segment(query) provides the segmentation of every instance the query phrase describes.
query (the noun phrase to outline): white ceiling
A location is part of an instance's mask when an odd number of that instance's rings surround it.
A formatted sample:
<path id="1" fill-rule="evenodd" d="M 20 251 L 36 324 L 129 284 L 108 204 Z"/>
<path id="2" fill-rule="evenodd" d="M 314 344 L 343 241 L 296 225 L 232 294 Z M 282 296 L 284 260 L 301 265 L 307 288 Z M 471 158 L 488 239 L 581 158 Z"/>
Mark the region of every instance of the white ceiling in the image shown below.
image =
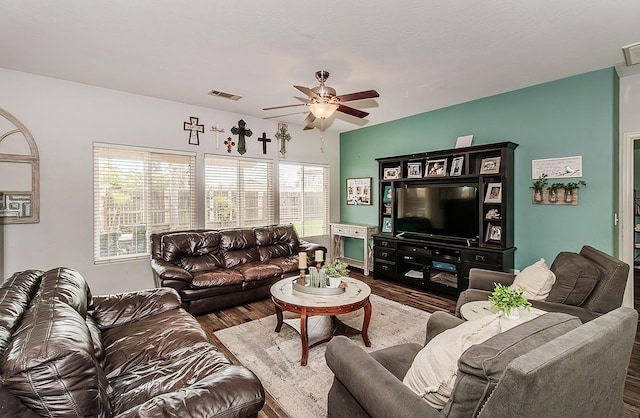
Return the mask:
<path id="1" fill-rule="evenodd" d="M 371 113 L 364 121 L 339 113 L 328 122 L 330 131 L 343 132 L 585 72 L 618 65 L 624 61 L 620 47 L 640 41 L 640 0 L 376 0 L 360 1 L 330 0 L 318 1 L 288 0 L 189 0 L 0 0 L 0 67 L 263 118 L 293 112 L 304 107 L 263 112 L 262 107 L 300 103 L 295 97 L 303 96 L 292 85 L 317 86 L 314 73 L 321 68 L 332 73 L 326 85 L 334 87 L 339 95 L 373 88 L 381 94 L 378 99 L 348 103 Z M 213 89 L 240 95 L 242 99 L 236 102 L 207 95 Z M 304 113 L 275 119 L 301 125 Z"/>

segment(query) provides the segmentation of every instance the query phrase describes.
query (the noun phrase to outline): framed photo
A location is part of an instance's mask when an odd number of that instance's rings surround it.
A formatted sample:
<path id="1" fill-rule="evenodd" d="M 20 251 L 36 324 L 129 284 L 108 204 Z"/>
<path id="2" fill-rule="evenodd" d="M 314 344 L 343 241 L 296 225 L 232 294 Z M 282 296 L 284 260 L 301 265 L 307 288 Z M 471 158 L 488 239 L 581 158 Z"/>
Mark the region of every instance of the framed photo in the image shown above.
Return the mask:
<path id="1" fill-rule="evenodd" d="M 482 159 L 481 163 L 480 174 L 498 174 L 500 171 L 500 167 L 501 157 L 494 157 L 492 158 L 488 158 Z"/>
<path id="2" fill-rule="evenodd" d="M 393 221 L 391 217 L 384 217 L 383 220 L 382 228 L 382 232 L 389 232 L 389 233 L 393 231 Z"/>
<path id="3" fill-rule="evenodd" d="M 384 189 L 383 196 L 382 200 L 384 201 L 382 202 L 391 202 L 393 198 L 393 187 L 389 185 L 386 185 Z"/>
<path id="4" fill-rule="evenodd" d="M 498 220 L 502 219 L 501 218 L 501 216 L 498 210 L 499 209 L 492 208 L 494 209 L 489 209 L 485 215 L 485 219 Z"/>
<path id="5" fill-rule="evenodd" d="M 487 229 L 485 237 L 485 241 L 488 242 L 500 242 L 502 237 L 501 230 L 501 225 L 497 225 L 489 223 L 487 226 Z"/>
<path id="6" fill-rule="evenodd" d="M 407 163 L 407 177 L 410 178 L 421 178 L 422 176 L 422 163 L 420 162 L 411 162 Z"/>
<path id="7" fill-rule="evenodd" d="M 364 178 L 346 178 L 347 205 L 372 205 L 371 196 L 371 191 L 372 177 L 368 177 Z"/>
<path id="8" fill-rule="evenodd" d="M 383 171 L 383 178 L 384 180 L 391 179 L 399 179 L 400 177 L 401 168 L 399 165 L 398 167 L 394 167 L 384 168 Z"/>
<path id="9" fill-rule="evenodd" d="M 532 179 L 537 179 L 546 174 L 548 178 L 567 178 L 582 177 L 582 156 L 572 156 L 568 157 L 554 158 L 532 160 Z"/>
<path id="10" fill-rule="evenodd" d="M 446 172 L 447 160 L 445 159 L 439 159 L 435 160 L 427 161 L 427 168 L 426 177 L 437 176 L 446 176 Z"/>
<path id="11" fill-rule="evenodd" d="M 502 185 L 501 183 L 488 183 L 487 189 L 484 202 L 487 203 L 501 203 Z"/>
<path id="12" fill-rule="evenodd" d="M 463 168 L 464 156 L 460 156 L 453 159 L 450 174 L 450 176 L 460 176 L 462 173 Z"/>

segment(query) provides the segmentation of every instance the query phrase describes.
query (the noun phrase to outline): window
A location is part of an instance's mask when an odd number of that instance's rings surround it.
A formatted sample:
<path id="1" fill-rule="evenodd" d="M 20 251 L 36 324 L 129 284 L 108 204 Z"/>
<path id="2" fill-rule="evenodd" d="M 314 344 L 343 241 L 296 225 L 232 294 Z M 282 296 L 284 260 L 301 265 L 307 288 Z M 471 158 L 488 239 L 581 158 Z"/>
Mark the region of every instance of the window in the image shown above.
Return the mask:
<path id="1" fill-rule="evenodd" d="M 96 263 L 115 261 L 146 256 L 150 254 L 149 237 L 151 233 L 175 229 L 189 229 L 195 226 L 196 213 L 195 182 L 195 153 L 177 153 L 103 144 L 94 144 L 94 259 Z"/>
<path id="2" fill-rule="evenodd" d="M 291 163 L 279 163 L 280 223 L 293 223 L 301 236 L 315 236 L 328 234 L 329 203 L 329 169 L 325 166 L 306 165 Z"/>
<path id="3" fill-rule="evenodd" d="M 212 228 L 261 226 L 275 223 L 274 204 L 273 163 L 269 160 L 226 157 L 205 155 L 205 228 Z"/>

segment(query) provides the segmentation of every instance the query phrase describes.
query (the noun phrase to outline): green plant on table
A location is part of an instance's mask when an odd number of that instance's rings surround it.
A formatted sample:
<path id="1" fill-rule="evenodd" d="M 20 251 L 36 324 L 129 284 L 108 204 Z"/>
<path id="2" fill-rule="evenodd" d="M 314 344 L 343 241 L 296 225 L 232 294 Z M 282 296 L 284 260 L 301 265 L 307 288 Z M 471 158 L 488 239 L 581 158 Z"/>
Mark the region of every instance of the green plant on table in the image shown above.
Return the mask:
<path id="1" fill-rule="evenodd" d="M 348 275 L 349 271 L 347 268 L 348 264 L 344 263 L 339 260 L 334 261 L 326 264 L 321 268 L 326 272 L 326 276 L 335 278 L 344 277 Z"/>
<path id="2" fill-rule="evenodd" d="M 529 310 L 531 304 L 523 295 L 525 288 L 521 286 L 517 289 L 512 288 L 501 284 L 495 284 L 495 288 L 493 292 L 489 297 L 489 299 L 491 306 L 503 312 L 507 315 L 515 308 L 523 307 Z"/>

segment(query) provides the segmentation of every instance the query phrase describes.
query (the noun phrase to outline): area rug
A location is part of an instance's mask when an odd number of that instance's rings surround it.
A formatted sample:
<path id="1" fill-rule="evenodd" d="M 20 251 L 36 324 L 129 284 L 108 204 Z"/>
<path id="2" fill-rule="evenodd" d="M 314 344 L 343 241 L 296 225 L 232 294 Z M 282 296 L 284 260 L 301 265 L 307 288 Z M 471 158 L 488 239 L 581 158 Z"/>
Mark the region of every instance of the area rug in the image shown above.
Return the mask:
<path id="1" fill-rule="evenodd" d="M 300 366 L 301 346 L 299 334 L 288 325 L 284 325 L 279 333 L 274 332 L 277 318 L 273 315 L 265 318 L 215 332 L 216 337 L 235 355 L 242 364 L 252 370 L 259 378 L 266 389 L 291 418 L 327 417 L 327 396 L 334 376 L 326 364 L 324 356 L 327 342 L 309 349 L 308 366 Z M 428 313 L 375 295 L 371 295 L 372 315 L 368 333 L 373 347 L 366 348 L 360 336 L 349 337 L 366 351 L 372 351 L 403 343 L 413 342 L 424 343 Z M 356 312 L 338 316 L 342 321 L 355 328 L 362 329 L 363 309 Z"/>

